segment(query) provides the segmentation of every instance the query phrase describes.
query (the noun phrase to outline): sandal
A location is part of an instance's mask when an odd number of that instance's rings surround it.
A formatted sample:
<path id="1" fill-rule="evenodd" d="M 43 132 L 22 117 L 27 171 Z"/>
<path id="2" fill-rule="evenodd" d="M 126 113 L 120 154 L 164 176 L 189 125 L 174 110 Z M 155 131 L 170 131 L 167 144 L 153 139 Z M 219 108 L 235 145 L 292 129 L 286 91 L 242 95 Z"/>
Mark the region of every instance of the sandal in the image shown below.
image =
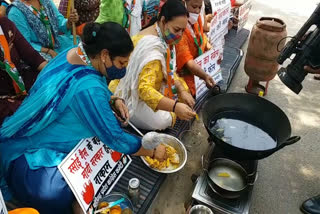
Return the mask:
<path id="1" fill-rule="evenodd" d="M 314 78 L 316 80 L 320 80 L 320 75 L 315 75 Z"/>

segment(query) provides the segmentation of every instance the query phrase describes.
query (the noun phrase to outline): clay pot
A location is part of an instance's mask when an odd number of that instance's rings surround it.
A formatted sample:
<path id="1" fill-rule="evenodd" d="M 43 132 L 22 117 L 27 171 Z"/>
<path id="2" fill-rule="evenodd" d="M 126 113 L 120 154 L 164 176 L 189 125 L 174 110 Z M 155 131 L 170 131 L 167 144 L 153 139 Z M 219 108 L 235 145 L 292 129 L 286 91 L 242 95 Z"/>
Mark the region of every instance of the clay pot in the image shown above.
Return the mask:
<path id="1" fill-rule="evenodd" d="M 274 78 L 278 70 L 277 58 L 285 44 L 285 37 L 287 36 L 286 25 L 283 21 L 277 18 L 267 17 L 261 17 L 256 23 L 253 27 L 251 33 L 245 61 L 245 66 L 244 68 L 247 75 L 254 81 L 268 81 Z"/>

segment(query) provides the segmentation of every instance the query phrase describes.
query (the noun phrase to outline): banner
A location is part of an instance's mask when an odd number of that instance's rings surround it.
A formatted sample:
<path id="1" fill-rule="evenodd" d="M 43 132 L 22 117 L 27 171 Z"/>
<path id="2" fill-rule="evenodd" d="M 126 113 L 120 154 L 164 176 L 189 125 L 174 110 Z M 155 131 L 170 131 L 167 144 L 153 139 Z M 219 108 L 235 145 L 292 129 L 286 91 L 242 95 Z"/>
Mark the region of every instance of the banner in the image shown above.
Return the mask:
<path id="1" fill-rule="evenodd" d="M 61 163 L 58 168 L 73 192 L 82 209 L 86 213 L 91 208 L 96 208 L 100 199 L 105 195 L 109 193 L 132 161 L 130 156 L 119 153 L 109 148 L 101 141 L 96 137 L 81 140 L 79 143 L 68 155 Z"/>
<path id="2" fill-rule="evenodd" d="M 207 73 L 213 78 L 216 84 L 222 80 L 222 76 L 220 68 L 220 64 L 218 62 L 220 54 L 218 49 L 211 49 L 205 53 L 195 59 L 195 62 Z M 206 85 L 205 81 L 196 76 L 194 76 L 195 78 L 196 98 L 197 99 L 201 97 L 208 89 Z"/>
<path id="3" fill-rule="evenodd" d="M 213 10 L 215 15 L 214 16 L 210 23 L 210 30 L 208 34 L 208 37 L 211 45 L 215 47 L 215 44 L 222 39 L 224 39 L 224 37 L 228 32 L 228 25 L 230 18 L 231 5 L 230 1 L 221 1 L 211 0 L 212 7 L 216 9 L 217 10 Z M 213 5 L 219 5 L 215 7 Z"/>
<path id="4" fill-rule="evenodd" d="M 7 211 L 5 203 L 2 195 L 1 190 L 0 191 L 0 214 L 8 214 L 8 211 Z"/>
<path id="5" fill-rule="evenodd" d="M 239 32 L 245 25 L 248 19 L 250 10 L 251 10 L 252 6 L 251 0 L 246 1 L 243 5 L 241 5 L 238 9 L 238 21 L 237 32 Z"/>

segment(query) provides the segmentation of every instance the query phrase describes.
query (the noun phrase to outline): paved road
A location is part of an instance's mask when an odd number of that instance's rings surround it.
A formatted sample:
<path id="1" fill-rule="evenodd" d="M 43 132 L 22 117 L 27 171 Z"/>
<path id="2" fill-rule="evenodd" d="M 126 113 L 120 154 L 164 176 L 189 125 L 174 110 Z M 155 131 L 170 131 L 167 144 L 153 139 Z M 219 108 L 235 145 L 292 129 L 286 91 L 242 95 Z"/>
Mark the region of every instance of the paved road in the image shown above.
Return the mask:
<path id="1" fill-rule="evenodd" d="M 302 140 L 296 144 L 284 149 L 264 160 L 260 161 L 258 181 L 254 188 L 253 201 L 251 209 L 251 213 L 258 214 L 291 214 L 300 213 L 299 208 L 300 204 L 307 198 L 320 193 L 320 112 L 320 97 L 318 96 L 320 91 L 320 82 L 315 81 L 310 74 L 303 83 L 304 87 L 303 91 L 298 95 L 296 95 L 284 86 L 278 78 L 272 81 L 269 87 L 269 92 L 266 98 L 276 104 L 285 111 L 291 122 L 293 135 L 298 135 L 302 137 Z M 284 20 L 287 25 L 288 35 L 293 35 L 298 31 L 305 21 L 310 15 L 316 6 L 317 1 L 313 0 L 296 1 L 284 0 L 279 1 L 275 0 L 262 1 L 256 0 L 254 2 L 249 21 L 246 27 L 250 28 L 260 16 L 269 16 L 278 17 Z M 248 78 L 244 72 L 242 62 L 230 90 L 234 92 L 244 92 L 244 86 L 247 82 Z M 247 43 L 243 49 L 246 50 Z"/>

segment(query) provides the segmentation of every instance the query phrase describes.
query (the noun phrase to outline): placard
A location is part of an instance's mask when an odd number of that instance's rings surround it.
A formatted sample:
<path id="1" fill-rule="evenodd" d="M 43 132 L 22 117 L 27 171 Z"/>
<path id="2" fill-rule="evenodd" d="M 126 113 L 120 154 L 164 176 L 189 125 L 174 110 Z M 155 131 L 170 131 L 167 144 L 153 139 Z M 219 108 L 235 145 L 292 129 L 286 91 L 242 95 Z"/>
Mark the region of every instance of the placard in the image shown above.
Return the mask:
<path id="1" fill-rule="evenodd" d="M 210 23 L 210 30 L 208 34 L 208 37 L 211 45 L 214 47 L 218 40 L 224 39 L 224 37 L 228 32 L 228 25 L 230 18 L 231 5 L 230 1 L 223 1 L 211 0 L 211 4 L 214 5 L 218 5 L 215 9 L 214 16 L 212 19 Z"/>
<path id="2" fill-rule="evenodd" d="M 221 72 L 220 65 L 218 62 L 220 56 L 219 49 L 211 49 L 205 53 L 195 59 L 195 62 L 207 73 L 212 77 L 216 84 L 222 80 L 222 76 Z M 201 97 L 208 89 L 206 85 L 205 81 L 196 76 L 194 76 L 195 78 L 196 98 L 197 99 Z"/>
<path id="3" fill-rule="evenodd" d="M 96 137 L 81 140 L 79 143 L 68 155 L 61 163 L 58 168 L 73 192 L 82 209 L 86 214 L 89 208 L 96 208 L 100 199 L 111 191 L 126 169 L 132 161 L 129 155 L 125 155 L 118 152 L 114 151 L 108 147 Z"/>
<path id="4" fill-rule="evenodd" d="M 0 191 L 0 214 L 8 214 L 8 212 L 6 208 L 5 202 L 4 201 L 3 196 L 1 192 L 1 189 Z"/>
<path id="5" fill-rule="evenodd" d="M 251 0 L 247 0 L 245 3 L 238 8 L 238 19 L 237 32 L 239 32 L 245 25 L 248 19 L 250 10 L 251 10 L 252 6 Z"/>

